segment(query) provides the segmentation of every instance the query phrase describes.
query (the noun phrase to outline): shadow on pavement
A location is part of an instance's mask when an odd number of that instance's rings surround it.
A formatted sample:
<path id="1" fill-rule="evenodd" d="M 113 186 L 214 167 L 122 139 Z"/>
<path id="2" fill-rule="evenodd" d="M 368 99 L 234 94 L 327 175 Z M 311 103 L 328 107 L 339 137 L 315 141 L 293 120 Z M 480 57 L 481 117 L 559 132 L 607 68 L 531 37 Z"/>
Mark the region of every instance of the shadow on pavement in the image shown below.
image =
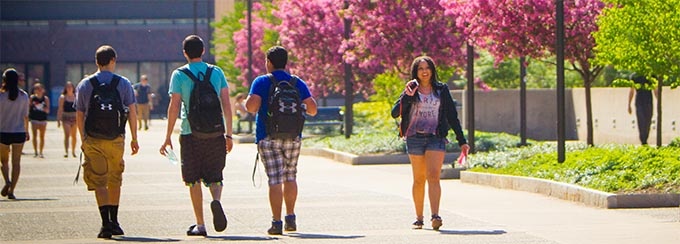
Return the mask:
<path id="1" fill-rule="evenodd" d="M 347 236 L 337 235 L 322 234 L 302 233 L 291 233 L 286 235 L 293 238 L 308 239 L 353 239 L 362 238 L 366 236 L 352 235 Z"/>
<path id="2" fill-rule="evenodd" d="M 15 199 L 4 199 L 0 200 L 0 202 L 12 202 L 17 201 L 15 202 L 26 201 L 56 201 L 60 199 L 52 198 L 17 198 Z"/>
<path id="3" fill-rule="evenodd" d="M 438 231 L 442 234 L 453 235 L 499 235 L 506 234 L 507 232 L 503 230 L 440 230 Z"/>
<path id="4" fill-rule="evenodd" d="M 126 242 L 177 242 L 182 241 L 178 239 L 166 238 L 162 238 L 142 237 L 122 236 L 118 237 L 113 237 L 112 240 Z"/>
<path id="5" fill-rule="evenodd" d="M 277 240 L 280 238 L 265 236 L 209 236 L 206 238 L 213 240 L 235 241 L 268 241 Z"/>

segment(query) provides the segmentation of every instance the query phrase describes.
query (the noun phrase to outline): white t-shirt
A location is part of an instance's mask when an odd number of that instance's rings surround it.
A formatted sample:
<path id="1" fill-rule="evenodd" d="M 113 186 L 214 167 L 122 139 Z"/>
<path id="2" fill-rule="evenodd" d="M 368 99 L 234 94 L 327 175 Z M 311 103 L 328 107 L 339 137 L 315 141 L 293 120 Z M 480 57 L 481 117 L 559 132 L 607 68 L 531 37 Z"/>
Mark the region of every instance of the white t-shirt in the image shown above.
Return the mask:
<path id="1" fill-rule="evenodd" d="M 26 92 L 20 89 L 17 98 L 13 101 L 9 99 L 9 92 L 0 92 L 0 132 L 5 133 L 20 133 L 27 132 L 24 126 L 24 118 L 28 117 L 29 109 L 29 98 Z"/>
<path id="2" fill-rule="evenodd" d="M 419 98 L 420 100 L 416 103 L 411 112 L 411 118 L 409 128 L 408 126 L 407 136 L 415 135 L 416 133 L 431 134 L 436 134 L 438 124 L 440 103 L 441 103 L 440 99 L 433 94 L 434 93 L 426 94 L 418 93 Z"/>

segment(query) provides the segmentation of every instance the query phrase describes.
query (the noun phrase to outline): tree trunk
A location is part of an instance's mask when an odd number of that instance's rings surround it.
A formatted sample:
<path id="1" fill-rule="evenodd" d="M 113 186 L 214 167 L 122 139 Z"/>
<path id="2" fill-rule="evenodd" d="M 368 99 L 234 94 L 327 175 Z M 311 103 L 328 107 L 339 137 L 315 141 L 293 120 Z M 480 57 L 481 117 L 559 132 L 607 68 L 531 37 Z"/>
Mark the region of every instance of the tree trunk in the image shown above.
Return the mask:
<path id="1" fill-rule="evenodd" d="M 657 95 L 657 123 L 656 127 L 657 147 L 661 147 L 662 145 L 662 98 L 663 82 L 662 78 L 658 77 L 657 76 L 658 81 L 657 90 L 658 88 Z"/>
<path id="2" fill-rule="evenodd" d="M 590 146 L 594 146 L 593 125 L 592 112 L 592 108 L 591 87 L 593 78 L 591 77 L 584 78 L 585 95 L 586 103 L 586 117 L 587 131 L 587 144 Z"/>

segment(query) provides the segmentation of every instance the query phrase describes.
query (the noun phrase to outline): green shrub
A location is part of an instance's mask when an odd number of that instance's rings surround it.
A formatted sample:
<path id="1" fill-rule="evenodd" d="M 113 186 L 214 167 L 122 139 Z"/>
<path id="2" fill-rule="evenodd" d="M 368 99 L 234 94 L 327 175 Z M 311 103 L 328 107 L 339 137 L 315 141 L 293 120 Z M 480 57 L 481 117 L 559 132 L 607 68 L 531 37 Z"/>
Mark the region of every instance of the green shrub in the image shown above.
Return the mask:
<path id="1" fill-rule="evenodd" d="M 673 139 L 669 144 L 670 147 L 676 147 L 680 148 L 680 137 L 677 137 Z"/>
<path id="2" fill-rule="evenodd" d="M 642 192 L 665 193 L 680 193 L 680 148 L 672 147 L 657 148 L 645 146 L 615 145 L 605 145 L 594 147 L 588 147 L 583 143 L 568 144 L 565 163 L 558 163 L 555 143 L 541 143 L 534 146 L 509 150 L 503 153 L 495 152 L 471 155 L 469 161 L 473 171 L 533 177 L 546 179 L 578 185 L 607 192 L 625 193 Z"/>

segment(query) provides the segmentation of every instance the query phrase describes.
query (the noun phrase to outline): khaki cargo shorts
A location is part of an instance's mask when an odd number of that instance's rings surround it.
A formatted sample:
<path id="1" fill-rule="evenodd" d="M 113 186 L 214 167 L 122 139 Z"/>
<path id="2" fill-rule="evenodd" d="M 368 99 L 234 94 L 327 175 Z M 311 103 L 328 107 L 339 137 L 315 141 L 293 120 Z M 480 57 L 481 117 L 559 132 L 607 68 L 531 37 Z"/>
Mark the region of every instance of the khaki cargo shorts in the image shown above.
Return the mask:
<path id="1" fill-rule="evenodd" d="M 125 142 L 123 136 L 112 140 L 100 139 L 87 137 L 83 143 L 82 148 L 84 156 L 84 161 L 83 165 L 84 173 L 83 179 L 87 185 L 87 189 L 91 191 L 98 187 L 120 187 L 122 184 L 122 174 L 124 170 L 124 162 L 123 158 Z"/>

